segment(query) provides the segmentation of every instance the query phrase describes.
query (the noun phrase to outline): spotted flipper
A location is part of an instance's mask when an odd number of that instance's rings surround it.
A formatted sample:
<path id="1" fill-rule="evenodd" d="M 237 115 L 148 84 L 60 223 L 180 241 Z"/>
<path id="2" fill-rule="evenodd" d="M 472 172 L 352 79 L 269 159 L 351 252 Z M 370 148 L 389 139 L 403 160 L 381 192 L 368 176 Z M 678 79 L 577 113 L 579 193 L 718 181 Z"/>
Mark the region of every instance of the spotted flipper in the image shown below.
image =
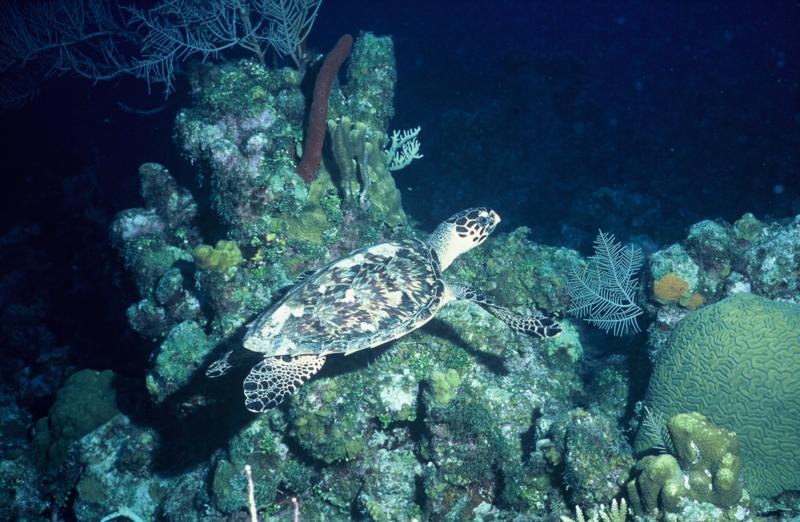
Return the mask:
<path id="1" fill-rule="evenodd" d="M 253 412 L 262 412 L 279 404 L 296 390 L 302 384 L 318 372 L 325 362 L 325 356 L 311 355 L 302 355 L 286 359 L 279 357 L 267 357 L 253 367 L 244 381 L 243 387 L 244 391 L 246 408 Z"/>
<path id="2" fill-rule="evenodd" d="M 535 315 L 523 315 L 496 304 L 487 296 L 466 285 L 448 283 L 447 288 L 455 298 L 467 300 L 474 302 L 505 323 L 514 330 L 535 335 L 541 338 L 552 338 L 558 336 L 562 331 L 562 326 L 558 321 L 537 311 Z"/>

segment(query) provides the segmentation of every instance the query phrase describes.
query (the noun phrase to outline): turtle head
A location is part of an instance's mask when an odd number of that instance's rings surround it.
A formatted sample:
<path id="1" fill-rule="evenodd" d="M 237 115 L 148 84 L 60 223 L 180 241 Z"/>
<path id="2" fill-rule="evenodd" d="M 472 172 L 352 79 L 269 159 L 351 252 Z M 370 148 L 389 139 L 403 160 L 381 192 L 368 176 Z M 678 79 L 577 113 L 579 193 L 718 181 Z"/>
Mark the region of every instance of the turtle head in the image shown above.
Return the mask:
<path id="1" fill-rule="evenodd" d="M 443 270 L 447 268 L 456 257 L 483 243 L 494 230 L 500 221 L 499 215 L 492 210 L 484 207 L 477 207 L 461 211 L 453 215 L 438 226 L 431 235 L 428 241 L 437 253 Z"/>

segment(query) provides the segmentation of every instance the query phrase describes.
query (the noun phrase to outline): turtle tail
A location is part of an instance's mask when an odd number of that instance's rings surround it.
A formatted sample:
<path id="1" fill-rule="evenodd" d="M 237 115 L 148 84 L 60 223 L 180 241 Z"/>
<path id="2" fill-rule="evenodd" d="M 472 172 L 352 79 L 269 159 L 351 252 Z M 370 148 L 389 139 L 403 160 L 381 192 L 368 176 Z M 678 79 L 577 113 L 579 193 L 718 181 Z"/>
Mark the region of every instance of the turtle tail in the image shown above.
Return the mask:
<path id="1" fill-rule="evenodd" d="M 205 375 L 210 378 L 216 378 L 226 374 L 233 366 L 231 363 L 230 359 L 234 351 L 232 350 L 227 352 L 224 356 L 212 363 L 206 370 Z"/>
<path id="2" fill-rule="evenodd" d="M 205 375 L 210 378 L 217 378 L 223 376 L 232 368 L 252 364 L 255 356 L 260 356 L 262 355 L 243 349 L 235 349 L 227 352 L 220 358 L 211 364 L 205 371 Z"/>

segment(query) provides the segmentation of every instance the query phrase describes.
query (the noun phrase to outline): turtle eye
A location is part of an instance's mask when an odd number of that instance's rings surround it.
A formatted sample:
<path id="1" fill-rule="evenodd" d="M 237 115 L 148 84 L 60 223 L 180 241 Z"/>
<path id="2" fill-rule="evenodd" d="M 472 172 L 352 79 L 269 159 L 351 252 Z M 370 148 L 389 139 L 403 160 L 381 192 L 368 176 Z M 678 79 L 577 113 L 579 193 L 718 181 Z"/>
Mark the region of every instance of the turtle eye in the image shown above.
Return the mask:
<path id="1" fill-rule="evenodd" d="M 485 227 L 490 225 L 490 221 L 489 217 L 485 215 L 482 215 L 478 217 L 478 221 L 479 225 Z"/>

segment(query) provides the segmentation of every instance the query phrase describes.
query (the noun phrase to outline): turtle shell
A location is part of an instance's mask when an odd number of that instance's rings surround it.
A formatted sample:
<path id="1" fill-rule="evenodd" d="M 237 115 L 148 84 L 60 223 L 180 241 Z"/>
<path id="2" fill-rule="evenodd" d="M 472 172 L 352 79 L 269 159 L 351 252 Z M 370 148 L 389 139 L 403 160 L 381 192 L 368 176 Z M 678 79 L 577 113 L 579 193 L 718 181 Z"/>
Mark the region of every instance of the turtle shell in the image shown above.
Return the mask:
<path id="1" fill-rule="evenodd" d="M 243 342 L 244 348 L 270 356 L 341 353 L 347 354 L 376 346 L 397 338 L 421 326 L 433 316 L 441 304 L 444 287 L 438 257 L 431 247 L 419 239 L 383 243 L 358 250 L 316 271 L 292 289 L 278 302 L 255 320 L 248 330 Z"/>

